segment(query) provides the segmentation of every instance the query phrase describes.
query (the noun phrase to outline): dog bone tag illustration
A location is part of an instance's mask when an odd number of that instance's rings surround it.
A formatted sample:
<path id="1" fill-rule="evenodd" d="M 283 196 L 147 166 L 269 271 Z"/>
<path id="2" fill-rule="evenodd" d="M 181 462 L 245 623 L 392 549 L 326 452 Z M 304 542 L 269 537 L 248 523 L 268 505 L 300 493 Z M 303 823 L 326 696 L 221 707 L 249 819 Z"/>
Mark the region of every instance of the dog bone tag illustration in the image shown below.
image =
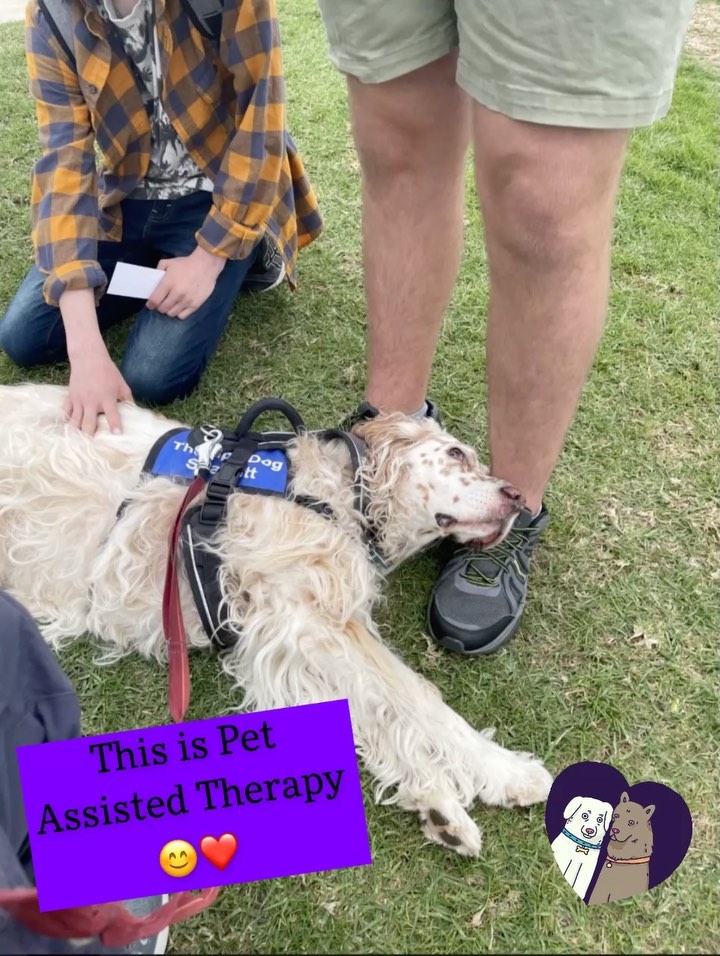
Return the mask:
<path id="1" fill-rule="evenodd" d="M 546 828 L 554 859 L 563 877 L 577 895 L 588 904 L 608 903 L 639 894 L 663 882 L 679 867 L 687 852 L 692 836 L 692 819 L 685 801 L 674 791 L 663 784 L 647 781 L 630 786 L 623 775 L 608 763 L 584 762 L 567 767 L 553 782 L 546 806 Z"/>
<path id="2" fill-rule="evenodd" d="M 200 843 L 200 849 L 202 854 L 208 861 L 220 870 L 224 870 L 228 865 L 236 853 L 238 843 L 237 839 L 233 834 L 225 833 L 218 839 L 211 836 L 207 836 L 202 839 Z"/>

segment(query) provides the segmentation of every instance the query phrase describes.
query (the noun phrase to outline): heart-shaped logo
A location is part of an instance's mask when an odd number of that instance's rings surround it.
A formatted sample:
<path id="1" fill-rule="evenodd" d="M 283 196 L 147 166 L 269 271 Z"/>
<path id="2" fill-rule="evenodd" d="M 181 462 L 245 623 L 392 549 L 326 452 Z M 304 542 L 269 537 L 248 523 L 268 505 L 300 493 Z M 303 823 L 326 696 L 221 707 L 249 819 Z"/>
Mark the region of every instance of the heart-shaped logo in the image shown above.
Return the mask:
<path id="1" fill-rule="evenodd" d="M 660 783 L 644 782 L 629 786 L 624 776 L 611 765 L 597 762 L 584 762 L 569 766 L 557 776 L 551 788 L 546 807 L 546 828 L 555 860 L 564 878 L 583 901 L 589 904 L 607 903 L 639 894 L 663 882 L 679 867 L 687 852 L 692 836 L 692 818 L 686 803 L 675 791 Z"/>
<path id="2" fill-rule="evenodd" d="M 211 836 L 207 836 L 202 839 L 200 843 L 200 849 L 202 854 L 208 861 L 220 870 L 224 870 L 228 865 L 236 853 L 238 843 L 237 839 L 233 834 L 225 833 L 218 839 Z"/>

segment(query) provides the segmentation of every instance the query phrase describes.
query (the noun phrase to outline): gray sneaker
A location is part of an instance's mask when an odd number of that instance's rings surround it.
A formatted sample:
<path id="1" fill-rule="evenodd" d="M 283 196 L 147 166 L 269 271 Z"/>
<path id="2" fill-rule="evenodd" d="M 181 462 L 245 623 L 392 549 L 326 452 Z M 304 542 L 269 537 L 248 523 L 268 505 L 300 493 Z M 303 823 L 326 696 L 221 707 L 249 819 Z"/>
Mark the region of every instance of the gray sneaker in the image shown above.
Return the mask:
<path id="1" fill-rule="evenodd" d="M 427 624 L 429 632 L 436 642 L 449 649 L 465 655 L 484 655 L 496 651 L 510 640 L 519 626 L 526 601 L 531 558 L 539 537 L 550 520 L 544 505 L 535 519 L 528 509 L 523 509 L 507 538 L 499 545 L 487 551 L 466 547 L 458 549 L 444 568 L 433 591 L 427 613 Z"/>
<path id="2" fill-rule="evenodd" d="M 340 428 L 345 431 L 349 431 L 359 422 L 374 418 L 379 415 L 379 410 L 367 401 L 363 401 L 355 410 L 346 416 L 340 424 Z M 442 424 L 441 417 L 437 406 L 428 399 L 426 399 L 426 409 L 425 416 L 430 418 Z"/>
<path id="3" fill-rule="evenodd" d="M 284 261 L 274 242 L 268 237 L 264 237 L 261 241 L 261 245 L 254 263 L 249 270 L 241 288 L 242 293 L 260 294 L 270 291 L 280 285 L 285 278 L 286 272 Z"/>

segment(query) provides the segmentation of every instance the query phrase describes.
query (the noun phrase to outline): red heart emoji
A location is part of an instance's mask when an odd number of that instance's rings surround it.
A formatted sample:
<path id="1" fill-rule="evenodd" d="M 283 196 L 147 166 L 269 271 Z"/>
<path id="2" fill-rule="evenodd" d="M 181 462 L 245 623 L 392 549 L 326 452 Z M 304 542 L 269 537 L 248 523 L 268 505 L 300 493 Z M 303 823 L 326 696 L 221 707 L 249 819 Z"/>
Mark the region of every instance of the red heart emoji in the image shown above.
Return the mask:
<path id="1" fill-rule="evenodd" d="M 211 836 L 207 836 L 202 839 L 200 843 L 200 848 L 201 852 L 209 862 L 219 869 L 224 870 L 232 859 L 236 852 L 238 843 L 237 839 L 233 834 L 225 833 L 218 839 Z"/>

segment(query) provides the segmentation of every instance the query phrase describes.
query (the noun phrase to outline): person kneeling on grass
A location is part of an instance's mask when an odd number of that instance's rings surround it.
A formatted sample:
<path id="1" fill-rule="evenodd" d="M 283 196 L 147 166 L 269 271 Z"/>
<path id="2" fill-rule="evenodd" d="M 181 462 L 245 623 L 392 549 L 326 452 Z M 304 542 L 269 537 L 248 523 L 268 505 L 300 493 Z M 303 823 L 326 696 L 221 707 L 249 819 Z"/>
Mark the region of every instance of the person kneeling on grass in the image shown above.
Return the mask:
<path id="1" fill-rule="evenodd" d="M 264 291 L 286 279 L 295 286 L 297 250 L 315 239 L 322 226 L 317 203 L 285 121 L 283 72 L 275 0 L 35 0 L 30 0 L 26 16 L 26 47 L 31 91 L 36 103 L 42 154 L 35 167 L 32 194 L 35 264 L 0 322 L 0 346 L 14 363 L 27 367 L 70 360 L 70 386 L 67 412 L 73 423 L 92 435 L 99 415 L 104 413 L 112 430 L 121 429 L 117 403 L 134 398 L 162 404 L 192 393 L 216 348 L 239 290 Z M 117 262 L 160 268 L 166 275 L 138 313 L 139 299 L 104 294 Z M 119 370 L 109 356 L 101 333 L 137 312 Z M 95 146 L 102 155 L 102 172 L 96 170 Z"/>

